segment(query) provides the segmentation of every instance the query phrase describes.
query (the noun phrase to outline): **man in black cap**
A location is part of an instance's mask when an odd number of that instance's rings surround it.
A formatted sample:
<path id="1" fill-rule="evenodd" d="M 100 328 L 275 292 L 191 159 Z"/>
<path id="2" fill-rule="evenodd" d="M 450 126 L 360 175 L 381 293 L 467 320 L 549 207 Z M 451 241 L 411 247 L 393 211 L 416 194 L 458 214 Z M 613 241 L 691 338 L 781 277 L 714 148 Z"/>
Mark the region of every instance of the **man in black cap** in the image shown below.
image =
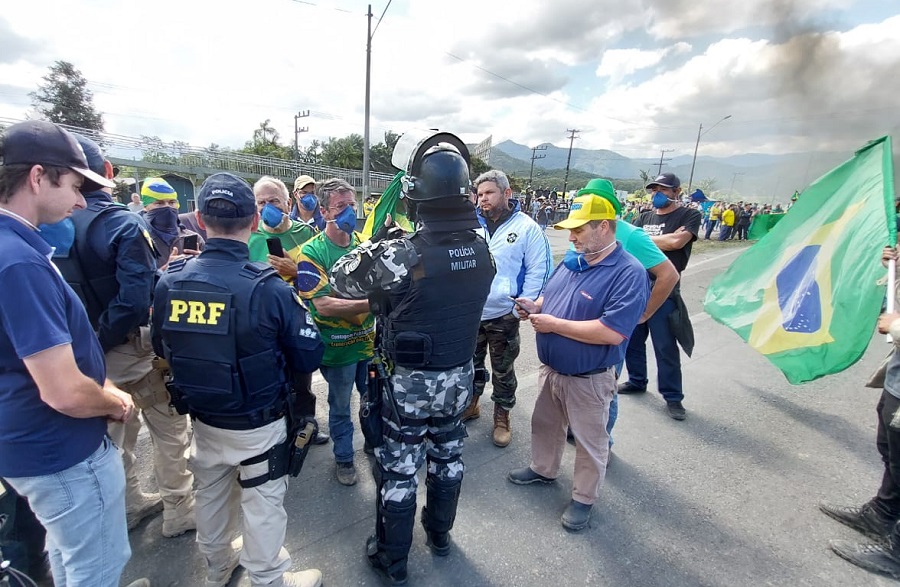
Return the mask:
<path id="1" fill-rule="evenodd" d="M 626 354 L 626 363 L 629 379 L 617 387 L 620 394 L 645 393 L 648 383 L 646 349 L 646 339 L 651 336 L 657 362 L 659 391 L 666 401 L 669 415 L 675 420 L 685 420 L 686 413 L 682 403 L 684 397 L 678 341 L 689 355 L 692 350 L 692 333 L 686 310 L 680 295 L 680 280 L 668 298 L 646 322 L 638 324 L 629 339 Z M 699 211 L 682 205 L 680 180 L 675 174 L 669 172 L 659 175 L 645 187 L 652 195 L 653 210 L 645 212 L 634 222 L 635 226 L 642 228 L 674 265 L 680 275 L 687 266 L 691 254 L 692 244 L 697 238 L 703 216 Z M 690 343 L 680 334 L 689 331 Z"/>
<path id="2" fill-rule="evenodd" d="M 198 546 L 208 563 L 206 587 L 225 587 L 239 562 L 248 571 L 252 587 L 319 587 L 322 575 L 317 569 L 288 573 L 292 560 L 283 545 L 287 522 L 283 501 L 288 484 L 286 463 L 297 438 L 288 400 L 290 371 L 313 372 L 319 365 L 325 349 L 313 322 L 294 291 L 270 265 L 249 262 L 248 239 L 260 220 L 251 186 L 232 174 L 220 173 L 207 178 L 198 194 L 199 224 L 210 236 L 200 256 L 172 261 L 157 285 L 152 318 L 153 349 L 168 360 L 174 379 L 174 390 L 191 414 L 194 428 L 190 460 L 196 480 L 196 521 Z M 231 540 L 240 520 L 238 506 L 243 511 L 243 551 L 233 549 Z"/>
<path id="3" fill-rule="evenodd" d="M 51 262 L 52 247 L 40 237 L 38 226 L 56 224 L 86 204 L 80 190 L 92 191 L 115 184 L 89 169 L 83 150 L 72 135 L 53 123 L 30 121 L 10 126 L 2 136 L 0 186 L 0 282 L 16 285 L 0 289 L 0 476 L 25 498 L 46 530 L 55 584 L 116 586 L 130 554 L 125 518 L 124 475 L 117 449 L 106 435 L 107 420 L 128 421 L 134 410 L 132 398 L 107 380 L 103 352 L 80 301 Z M 144 578 L 130 587 L 150 586 Z"/>

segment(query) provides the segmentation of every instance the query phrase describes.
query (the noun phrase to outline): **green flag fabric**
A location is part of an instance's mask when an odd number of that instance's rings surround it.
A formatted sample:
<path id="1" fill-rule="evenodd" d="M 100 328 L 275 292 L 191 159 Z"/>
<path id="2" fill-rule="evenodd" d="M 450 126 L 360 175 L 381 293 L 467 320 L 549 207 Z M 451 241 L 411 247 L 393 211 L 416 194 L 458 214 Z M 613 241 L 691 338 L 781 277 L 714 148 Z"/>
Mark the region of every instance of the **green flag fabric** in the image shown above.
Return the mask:
<path id="1" fill-rule="evenodd" d="M 809 185 L 783 219 L 711 283 L 704 302 L 705 310 L 717 321 L 734 330 L 744 341 L 771 361 L 793 385 L 844 370 L 862 357 L 872 336 L 885 294 L 885 271 L 880 262 L 880 250 L 888 244 L 896 244 L 896 223 L 890 136 L 880 138 L 856 152 L 855 156 Z"/>
<path id="2" fill-rule="evenodd" d="M 752 221 L 747 236 L 748 240 L 759 240 L 773 228 L 786 214 L 781 213 L 776 214 L 763 214 L 755 216 Z"/>
<path id="3" fill-rule="evenodd" d="M 367 218 L 363 230 L 361 231 L 362 239 L 367 241 L 384 224 L 387 214 L 391 214 L 393 220 L 406 232 L 411 232 L 413 228 L 405 215 L 396 211 L 401 192 L 401 182 L 404 172 L 399 172 L 393 179 L 384 191 L 375 206 L 371 214 Z"/>

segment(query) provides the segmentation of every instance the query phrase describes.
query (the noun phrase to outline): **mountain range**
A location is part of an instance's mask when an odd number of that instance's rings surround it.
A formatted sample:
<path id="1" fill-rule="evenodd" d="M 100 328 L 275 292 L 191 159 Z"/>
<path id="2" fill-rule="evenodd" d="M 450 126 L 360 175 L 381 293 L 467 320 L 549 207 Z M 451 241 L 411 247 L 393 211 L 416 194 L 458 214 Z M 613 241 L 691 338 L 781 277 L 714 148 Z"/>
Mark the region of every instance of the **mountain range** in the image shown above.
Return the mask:
<path id="1" fill-rule="evenodd" d="M 834 167 L 851 157 L 854 153 L 815 152 L 811 153 L 771 154 L 751 153 L 722 157 L 698 156 L 693 177 L 693 188 L 712 185 L 707 195 L 761 202 L 787 202 L 796 189 L 801 191 L 810 183 Z M 572 148 L 570 167 L 602 178 L 639 180 L 643 171 L 648 171 L 651 177 L 656 177 L 660 159 L 629 158 L 613 151 Z M 508 140 L 493 146 L 488 164 L 520 177 L 528 177 L 531 164 L 532 151 L 530 147 Z M 565 168 L 569 149 L 545 144 L 546 149 L 537 153 L 545 158 L 534 160 L 535 176 L 541 170 Z M 678 175 L 687 191 L 692 161 L 692 155 L 680 155 L 663 162 L 662 171 Z"/>

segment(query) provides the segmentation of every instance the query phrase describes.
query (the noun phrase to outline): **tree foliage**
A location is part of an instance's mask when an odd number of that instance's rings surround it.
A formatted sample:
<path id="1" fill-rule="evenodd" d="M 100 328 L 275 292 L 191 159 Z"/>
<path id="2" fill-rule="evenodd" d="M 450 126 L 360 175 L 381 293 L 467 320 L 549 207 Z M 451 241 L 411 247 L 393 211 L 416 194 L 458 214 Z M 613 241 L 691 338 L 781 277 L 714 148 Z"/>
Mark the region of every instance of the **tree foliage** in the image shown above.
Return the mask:
<path id="1" fill-rule="evenodd" d="M 293 149 L 280 144 L 280 136 L 276 129 L 271 125 L 271 119 L 265 119 L 253 132 L 252 140 L 246 142 L 244 147 L 238 151 L 243 153 L 289 160 L 294 158 Z"/>
<path id="2" fill-rule="evenodd" d="M 49 69 L 37 91 L 30 94 L 35 109 L 50 122 L 75 126 L 100 131 L 104 130 L 103 116 L 94 108 L 92 91 L 87 88 L 87 81 L 79 70 L 69 61 L 57 60 Z"/>

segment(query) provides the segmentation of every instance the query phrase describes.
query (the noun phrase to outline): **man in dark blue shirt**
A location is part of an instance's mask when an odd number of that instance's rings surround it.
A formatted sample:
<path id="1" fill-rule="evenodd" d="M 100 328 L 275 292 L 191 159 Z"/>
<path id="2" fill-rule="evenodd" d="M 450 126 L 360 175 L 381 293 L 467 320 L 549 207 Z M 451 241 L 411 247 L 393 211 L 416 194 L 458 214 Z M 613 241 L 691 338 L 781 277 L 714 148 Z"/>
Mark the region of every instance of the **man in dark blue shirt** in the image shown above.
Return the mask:
<path id="1" fill-rule="evenodd" d="M 187 416 L 178 414 L 171 405 L 164 378 L 169 372 L 156 359 L 150 345 L 149 312 L 157 265 L 157 256 L 144 219 L 113 200 L 109 187 L 88 191 L 82 188 L 87 209 L 74 211 L 71 218 L 75 231 L 74 244 L 67 253 L 55 252 L 54 261 L 66 279 L 81 296 L 105 354 L 108 378 L 118 387 L 129 393 L 142 413 L 152 440 L 154 471 L 159 493 L 142 493 L 136 470 L 135 448 L 141 425 L 140 418 L 133 418 L 127 424 L 111 423 L 109 429 L 110 437 L 122 448 L 126 479 L 126 511 L 129 530 L 137 526 L 143 518 L 163 510 L 162 534 L 167 537 L 174 537 L 194 528 L 193 476 L 187 469 L 186 455 L 189 445 Z M 91 170 L 110 179 L 114 176 L 113 166 L 104 158 L 98 145 L 85 137 L 75 134 Z"/>
<path id="2" fill-rule="evenodd" d="M 608 420 L 610 403 L 616 388 L 615 366 L 624 359 L 626 339 L 641 317 L 649 298 L 649 279 L 643 266 L 616 242 L 616 210 L 609 201 L 598 195 L 586 195 L 575 200 L 567 218 L 554 227 L 568 230 L 577 255 L 569 255 L 555 270 L 538 301 L 518 297 L 516 304 L 520 318 L 529 320 L 537 333 L 537 348 L 540 361 L 539 390 L 532 417 L 532 462 L 530 466 L 510 471 L 507 478 L 514 484 L 551 483 L 558 476 L 568 423 L 577 439 L 572 499 L 561 519 L 563 526 L 571 530 L 581 530 L 589 524 L 593 504 L 604 480 L 609 450 Z"/>
<path id="3" fill-rule="evenodd" d="M 123 468 L 115 447 L 106 436 L 107 419 L 125 422 L 133 415 L 133 400 L 106 379 L 103 352 L 80 301 L 49 259 L 53 249 L 38 235 L 38 224 L 55 224 L 86 205 L 80 189 L 89 191 L 114 185 L 89 169 L 83 152 L 73 136 L 53 123 L 30 121 L 10 126 L 2 137 L 0 181 L 0 282 L 16 286 L 0 288 L 0 474 L 18 493 L 26 497 L 46 532 L 55 584 L 116 586 L 130 554 L 125 520 Z M 134 585 L 149 585 L 143 580 Z"/>

